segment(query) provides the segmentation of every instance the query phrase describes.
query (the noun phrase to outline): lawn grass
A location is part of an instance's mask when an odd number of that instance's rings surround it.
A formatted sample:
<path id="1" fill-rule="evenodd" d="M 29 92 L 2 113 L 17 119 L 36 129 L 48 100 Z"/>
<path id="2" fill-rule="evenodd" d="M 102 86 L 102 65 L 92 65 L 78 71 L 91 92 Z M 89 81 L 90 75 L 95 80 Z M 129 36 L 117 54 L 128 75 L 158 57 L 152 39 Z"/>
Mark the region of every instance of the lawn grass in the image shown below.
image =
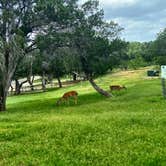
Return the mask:
<path id="1" fill-rule="evenodd" d="M 8 97 L 8 111 L 0 114 L 0 165 L 5 166 L 23 166 L 27 166 L 32 165 L 36 166 L 43 165 L 53 166 L 57 165 L 74 166 L 104 166 L 108 165 L 115 166 L 155 166 L 166 165 L 166 102 L 162 97 L 160 81 L 158 78 L 152 79 L 146 77 L 146 68 L 134 71 L 121 71 L 107 75 L 96 80 L 97 83 L 102 87 L 109 90 L 109 85 L 118 84 L 124 85 L 128 88 L 119 92 L 114 92 L 114 97 L 107 99 L 97 94 L 88 82 L 82 82 L 76 85 L 59 89 L 52 89 L 47 92 Z M 79 100 L 77 106 L 72 103 L 69 105 L 56 106 L 54 102 L 65 92 L 70 90 L 77 90 L 79 94 Z"/>

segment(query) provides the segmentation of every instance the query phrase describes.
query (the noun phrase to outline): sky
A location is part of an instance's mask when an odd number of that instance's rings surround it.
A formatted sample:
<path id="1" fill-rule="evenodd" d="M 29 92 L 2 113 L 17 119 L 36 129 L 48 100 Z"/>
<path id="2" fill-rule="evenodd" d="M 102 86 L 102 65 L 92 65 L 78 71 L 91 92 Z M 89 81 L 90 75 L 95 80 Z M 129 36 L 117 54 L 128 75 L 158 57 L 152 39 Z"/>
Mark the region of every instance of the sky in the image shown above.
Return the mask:
<path id="1" fill-rule="evenodd" d="M 122 33 L 121 37 L 125 39 L 127 41 L 137 41 L 141 42 L 150 41 L 154 40 L 159 32 L 166 28 L 166 0 L 99 0 L 100 6 L 100 7 L 104 9 L 105 17 L 106 20 L 112 20 L 118 23 L 118 24 L 124 28 L 124 30 Z"/>

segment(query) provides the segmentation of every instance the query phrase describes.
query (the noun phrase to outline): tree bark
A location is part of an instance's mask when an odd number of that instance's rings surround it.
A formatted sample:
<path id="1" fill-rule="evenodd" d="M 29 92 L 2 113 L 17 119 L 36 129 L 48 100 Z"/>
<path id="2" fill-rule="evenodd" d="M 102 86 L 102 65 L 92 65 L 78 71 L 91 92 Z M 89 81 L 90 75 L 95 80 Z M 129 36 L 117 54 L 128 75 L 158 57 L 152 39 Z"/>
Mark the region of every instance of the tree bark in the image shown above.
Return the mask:
<path id="1" fill-rule="evenodd" d="M 20 83 L 19 82 L 16 78 L 15 81 L 15 95 L 19 95 L 21 93 L 21 89 L 23 85 L 23 84 L 27 82 L 27 80 L 24 81 Z"/>
<path id="2" fill-rule="evenodd" d="M 31 79 L 31 76 L 27 78 L 29 84 L 32 92 L 33 91 L 34 91 L 33 83 L 34 81 L 34 74 Z"/>
<path id="3" fill-rule="evenodd" d="M 20 89 L 20 85 L 18 80 L 16 78 L 15 80 L 15 95 L 17 95 L 21 93 Z"/>
<path id="4" fill-rule="evenodd" d="M 11 94 L 13 94 L 14 89 L 11 82 L 10 86 L 11 90 Z"/>
<path id="5" fill-rule="evenodd" d="M 4 90 L 6 89 L 1 83 L 0 92 L 0 111 L 5 111 L 6 109 L 6 104 L 7 92 Z"/>
<path id="6" fill-rule="evenodd" d="M 62 88 L 62 83 L 59 77 L 57 77 L 59 88 Z"/>
<path id="7" fill-rule="evenodd" d="M 6 101 L 8 93 L 8 89 L 9 89 L 11 83 L 10 78 L 11 75 L 7 75 L 6 73 L 2 73 L 5 75 L 1 75 L 0 80 L 0 111 L 6 111 Z"/>
<path id="8" fill-rule="evenodd" d="M 90 83 L 95 90 L 102 95 L 106 97 L 112 97 L 112 94 L 107 92 L 108 91 L 106 91 L 102 89 L 96 84 L 92 78 L 90 78 L 88 79 Z"/>
<path id="9" fill-rule="evenodd" d="M 0 103 L 0 112 L 5 111 L 6 111 L 6 97 L 5 96 L 1 96 Z"/>
<path id="10" fill-rule="evenodd" d="M 4 66 L 6 65 L 4 63 L 3 66 L 0 66 L 0 111 L 6 111 L 6 101 L 8 93 L 8 92 L 11 82 L 15 67 L 14 69 L 13 67 L 11 71 L 6 70 L 9 68 L 5 67 L 8 66 L 9 65 Z"/>
<path id="11" fill-rule="evenodd" d="M 77 79 L 77 74 L 73 72 L 72 76 L 73 74 L 73 81 L 76 81 Z"/>

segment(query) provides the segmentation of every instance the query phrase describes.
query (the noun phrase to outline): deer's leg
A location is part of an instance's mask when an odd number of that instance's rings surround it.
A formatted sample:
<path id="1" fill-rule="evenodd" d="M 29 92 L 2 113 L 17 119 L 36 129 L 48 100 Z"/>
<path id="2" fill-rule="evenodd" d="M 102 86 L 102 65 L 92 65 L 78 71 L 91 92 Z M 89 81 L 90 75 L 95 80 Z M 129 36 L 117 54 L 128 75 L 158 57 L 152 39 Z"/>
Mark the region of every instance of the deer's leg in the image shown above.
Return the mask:
<path id="1" fill-rule="evenodd" d="M 64 103 L 66 106 L 67 102 L 67 99 L 65 97 L 64 99 Z"/>
<path id="2" fill-rule="evenodd" d="M 75 103 L 76 105 L 77 103 L 77 101 L 78 97 L 76 96 L 74 97 Z"/>
<path id="3" fill-rule="evenodd" d="M 69 98 L 65 98 L 66 104 L 69 105 Z"/>

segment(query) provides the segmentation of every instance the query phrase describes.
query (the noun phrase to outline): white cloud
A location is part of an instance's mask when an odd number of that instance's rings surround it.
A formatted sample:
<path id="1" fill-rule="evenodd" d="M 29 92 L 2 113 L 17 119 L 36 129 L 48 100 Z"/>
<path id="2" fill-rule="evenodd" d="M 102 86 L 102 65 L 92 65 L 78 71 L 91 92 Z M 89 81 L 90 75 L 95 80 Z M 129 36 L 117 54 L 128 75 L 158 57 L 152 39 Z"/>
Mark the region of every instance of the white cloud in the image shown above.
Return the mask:
<path id="1" fill-rule="evenodd" d="M 142 0 L 99 0 L 100 6 L 100 7 L 104 9 L 105 15 L 105 19 L 108 20 L 113 20 L 116 22 L 125 29 L 123 33 L 122 32 L 122 37 L 130 41 L 148 41 L 153 40 L 156 38 L 156 34 L 161 30 L 165 28 L 166 28 L 166 10 L 165 5 L 166 7 L 166 1 L 162 0 L 148 0 L 150 1 Z M 86 2 L 88 0 L 81 0 L 82 2 Z"/>
<path id="2" fill-rule="evenodd" d="M 99 0 L 99 3 L 101 7 L 107 7 L 105 6 L 109 7 L 108 6 L 111 8 L 119 8 L 127 6 L 131 6 L 137 3 L 139 0 Z M 86 2 L 88 0 L 80 0 L 79 3 L 82 4 Z"/>
<path id="3" fill-rule="evenodd" d="M 112 8 L 120 8 L 126 6 L 131 6 L 137 3 L 139 1 L 137 0 L 99 0 L 99 2 L 101 5 L 102 6 L 107 6 L 107 5 L 111 7 Z"/>
<path id="4" fill-rule="evenodd" d="M 135 20 L 127 18 L 120 17 L 118 18 L 113 19 L 113 21 L 117 22 L 119 25 L 125 28 L 123 32 L 121 37 L 124 38 L 129 41 L 139 41 L 141 42 L 153 40 L 155 39 L 158 32 L 164 28 L 166 24 L 162 24 L 159 22 L 162 22 L 166 21 L 166 19 L 160 19 L 158 23 L 154 24 L 153 23 L 151 20 Z"/>

